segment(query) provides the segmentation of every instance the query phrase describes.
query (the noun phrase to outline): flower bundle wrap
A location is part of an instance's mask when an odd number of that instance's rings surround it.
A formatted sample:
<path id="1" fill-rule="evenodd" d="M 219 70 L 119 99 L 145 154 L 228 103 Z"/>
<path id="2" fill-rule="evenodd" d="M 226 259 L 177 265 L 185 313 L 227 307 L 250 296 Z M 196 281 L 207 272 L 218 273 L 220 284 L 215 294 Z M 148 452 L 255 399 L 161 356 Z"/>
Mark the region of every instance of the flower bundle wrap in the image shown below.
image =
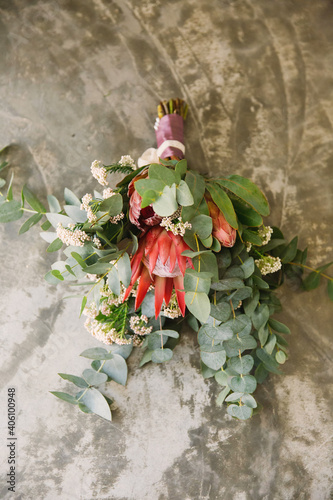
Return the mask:
<path id="1" fill-rule="evenodd" d="M 306 290 L 316 289 L 322 278 L 327 280 L 329 297 L 333 300 L 333 280 L 326 272 L 331 262 L 313 270 L 307 263 L 307 251 L 299 250 L 297 236 L 288 242 L 279 228 L 264 225 L 264 219 L 270 212 L 266 197 L 252 181 L 236 174 L 210 179 L 189 168 L 184 157 L 185 150 L 183 129 L 187 111 L 187 104 L 179 98 L 160 102 L 155 127 L 157 147 L 148 149 L 138 160 L 138 167 L 129 155 L 123 155 L 118 162 L 106 166 L 96 159 L 91 166 L 91 173 L 103 188 L 103 192 L 86 193 L 80 199 L 67 187 L 64 193 L 65 203 L 63 207 L 54 195 L 47 196 L 48 210 L 26 186 L 22 190 L 20 201 L 14 199 L 11 182 L 6 194 L 0 196 L 0 222 L 10 222 L 20 219 L 26 211 L 33 214 L 22 225 L 19 233 L 24 233 L 44 218 L 41 235 L 48 244 L 47 252 L 58 252 L 65 244 L 64 259 L 55 262 L 45 278 L 52 286 L 64 282 L 83 289 L 81 311 L 86 317 L 85 327 L 91 335 L 105 346 L 87 349 L 80 355 L 91 360 L 91 367 L 84 370 L 81 376 L 60 373 L 61 377 L 80 389 L 74 395 L 57 391 L 52 392 L 55 396 L 76 406 L 85 413 L 94 413 L 110 421 L 112 400 L 105 391 L 104 385 L 109 379 L 125 386 L 128 374 L 126 362 L 134 347 L 144 349 L 140 367 L 149 362 L 160 363 L 169 361 L 180 338 L 181 326 L 185 320 L 197 337 L 203 378 L 214 378 L 220 390 L 217 396 L 217 407 L 226 401 L 228 414 L 235 419 L 246 420 L 259 410 L 254 394 L 258 383 L 262 384 L 269 373 L 279 374 L 288 356 L 288 344 L 285 338 L 290 332 L 288 327 L 272 316 L 282 308 L 276 291 L 286 278 L 296 280 Z M 112 173 L 122 174 L 123 178 L 114 188 L 108 184 Z M 0 169 L 6 168 L 7 162 L 2 162 Z M 310 271 L 304 279 L 304 270 Z"/>

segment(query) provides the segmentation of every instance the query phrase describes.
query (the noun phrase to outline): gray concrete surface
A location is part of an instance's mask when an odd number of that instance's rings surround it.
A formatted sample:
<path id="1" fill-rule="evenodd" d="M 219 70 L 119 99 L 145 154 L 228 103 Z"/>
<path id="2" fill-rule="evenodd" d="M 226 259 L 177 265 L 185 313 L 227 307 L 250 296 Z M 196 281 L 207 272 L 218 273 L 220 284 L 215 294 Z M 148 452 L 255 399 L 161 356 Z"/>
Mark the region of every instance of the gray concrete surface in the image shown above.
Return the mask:
<path id="1" fill-rule="evenodd" d="M 0 147 L 12 144 L 8 154 L 15 176 L 15 191 L 25 182 L 40 194 L 53 193 L 62 198 L 63 187 L 70 186 L 80 196 L 97 186 L 89 174 L 90 161 L 98 158 L 105 162 L 116 161 L 125 153 L 137 158 L 145 149 L 155 144 L 153 127 L 156 103 L 162 98 L 181 96 L 189 102 L 190 111 L 186 129 L 187 157 L 192 167 L 209 174 L 236 172 L 254 179 L 267 193 L 273 210 L 269 222 L 281 225 L 288 238 L 299 233 L 301 246 L 308 245 L 313 266 L 332 259 L 333 71 L 333 5 L 331 1 L 213 0 L 126 0 L 0 0 Z M 61 298 L 69 292 L 51 287 L 42 280 L 52 261 L 36 229 L 19 238 L 19 222 L 1 227 L 1 434 L 0 444 L 1 466 L 0 497 L 30 500 L 114 499 L 119 500 L 221 500 L 327 500 L 332 498 L 332 308 L 323 288 L 310 295 L 284 287 L 280 294 L 285 310 L 279 317 L 291 327 L 290 358 L 283 377 L 273 376 L 257 392 L 265 410 L 247 423 L 236 422 L 214 404 L 218 389 L 214 383 L 201 380 L 196 338 L 186 331 L 171 363 L 137 369 L 138 357 L 132 356 L 128 387 L 108 386 L 119 406 L 112 424 L 80 413 L 47 393 L 65 388 L 56 372 L 79 373 L 87 364 L 78 354 L 98 343 L 88 336 L 78 315 L 79 303 Z M 15 495 L 6 491 L 6 388 L 14 386 L 17 390 L 18 475 Z"/>

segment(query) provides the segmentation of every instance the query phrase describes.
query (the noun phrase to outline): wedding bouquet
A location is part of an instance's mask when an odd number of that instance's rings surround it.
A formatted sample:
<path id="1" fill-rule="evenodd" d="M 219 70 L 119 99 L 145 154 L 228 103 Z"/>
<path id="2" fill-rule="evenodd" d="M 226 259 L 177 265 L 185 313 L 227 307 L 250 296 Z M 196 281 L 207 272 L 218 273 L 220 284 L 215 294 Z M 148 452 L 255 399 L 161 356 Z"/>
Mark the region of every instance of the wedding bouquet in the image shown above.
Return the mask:
<path id="1" fill-rule="evenodd" d="M 216 401 L 219 407 L 225 400 L 228 413 L 237 419 L 246 420 L 259 409 L 254 395 L 257 385 L 262 383 L 270 372 L 278 375 L 288 356 L 288 345 L 284 335 L 290 334 L 289 328 L 272 316 L 282 308 L 275 291 L 288 278 L 297 279 L 307 291 L 316 288 L 323 276 L 327 279 L 329 298 L 333 300 L 332 278 L 324 273 L 329 264 L 313 269 L 306 264 L 307 252 L 297 249 L 297 236 L 288 242 L 279 228 L 264 225 L 263 218 L 270 213 L 267 199 L 258 187 L 248 179 L 236 174 L 210 179 L 189 168 L 184 157 L 185 150 L 183 128 L 188 108 L 184 101 L 177 99 L 160 102 L 155 128 L 158 149 L 147 150 L 138 161 L 138 166 L 128 154 L 112 165 L 103 165 L 97 160 L 91 164 L 91 173 L 103 188 L 78 198 L 71 190 L 65 188 L 63 208 L 53 195 L 47 196 L 49 211 L 27 187 L 23 188 L 20 201 L 13 200 L 12 179 L 6 194 L 0 197 L 0 222 L 10 222 L 21 218 L 26 211 L 32 214 L 24 223 L 19 232 L 24 233 L 44 218 L 41 236 L 49 245 L 46 252 L 56 252 L 64 247 L 64 259 L 54 263 L 45 278 L 52 286 L 64 282 L 83 290 L 81 311 L 86 317 L 85 328 L 106 347 L 85 349 L 81 356 L 91 360 L 91 367 L 84 370 L 81 376 L 59 373 L 61 377 L 77 387 L 77 393 L 51 392 L 57 397 L 79 407 L 83 412 L 96 414 L 111 421 L 111 400 L 103 392 L 105 382 L 110 380 L 125 385 L 127 378 L 126 360 L 135 346 L 143 351 L 140 367 L 149 362 L 160 363 L 169 361 L 178 342 L 184 319 L 197 335 L 203 378 L 213 378 L 222 387 Z M 111 187 L 113 173 L 123 174 L 123 179 L 115 186 Z M 303 281 L 303 270 L 311 271 Z M 2 162 L 0 169 L 6 168 L 7 162 Z M 0 188 L 6 184 L 0 178 Z"/>

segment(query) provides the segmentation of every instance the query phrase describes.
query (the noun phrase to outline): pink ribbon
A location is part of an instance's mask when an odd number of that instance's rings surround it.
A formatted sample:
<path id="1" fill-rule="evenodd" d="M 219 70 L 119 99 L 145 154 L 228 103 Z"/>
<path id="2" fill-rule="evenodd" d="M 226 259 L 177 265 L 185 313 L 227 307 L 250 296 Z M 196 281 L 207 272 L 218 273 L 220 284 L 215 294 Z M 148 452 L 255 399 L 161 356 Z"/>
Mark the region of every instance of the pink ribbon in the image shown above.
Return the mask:
<path id="1" fill-rule="evenodd" d="M 155 130 L 158 149 L 166 140 L 174 140 L 178 141 L 184 145 L 183 119 L 179 114 L 169 114 L 164 116 L 160 119 L 158 128 Z M 171 156 L 175 156 L 181 159 L 185 156 L 182 151 L 177 148 L 172 146 L 168 146 L 161 155 L 161 158 L 166 158 Z"/>

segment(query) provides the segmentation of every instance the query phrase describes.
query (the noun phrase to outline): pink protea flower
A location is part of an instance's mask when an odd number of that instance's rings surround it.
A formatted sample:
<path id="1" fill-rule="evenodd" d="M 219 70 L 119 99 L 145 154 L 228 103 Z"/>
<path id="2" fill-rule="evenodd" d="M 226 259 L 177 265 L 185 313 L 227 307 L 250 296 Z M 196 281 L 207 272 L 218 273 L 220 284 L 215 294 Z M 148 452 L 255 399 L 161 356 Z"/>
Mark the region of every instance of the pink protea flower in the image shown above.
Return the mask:
<path id="1" fill-rule="evenodd" d="M 132 276 L 130 284 L 126 291 L 124 300 L 127 299 L 135 283 L 139 280 L 139 285 L 136 293 L 135 310 L 140 306 L 151 284 L 155 287 L 155 317 L 157 318 L 159 314 L 164 300 L 166 306 L 169 304 L 173 290 L 175 289 L 179 307 L 183 316 L 185 313 L 185 296 L 183 279 L 187 267 L 193 267 L 191 259 L 180 254 L 190 248 L 184 241 L 182 237 L 174 234 L 160 226 L 155 226 L 147 231 L 140 239 L 138 249 L 131 260 Z"/>
<path id="2" fill-rule="evenodd" d="M 137 180 L 145 178 L 148 176 L 148 166 L 138 174 L 130 183 L 128 187 L 129 207 L 129 218 L 131 223 L 135 225 L 142 230 L 147 226 L 153 226 L 157 225 L 161 222 L 162 218 L 155 213 L 151 205 L 141 209 L 142 198 L 136 190 L 134 185 Z"/>
<path id="3" fill-rule="evenodd" d="M 216 204 L 215 204 L 210 196 L 206 194 L 205 196 L 209 211 L 209 214 L 212 219 L 213 223 L 213 228 L 212 235 L 225 247 L 231 247 L 235 244 L 236 238 L 236 230 L 229 225 L 222 213 Z"/>

